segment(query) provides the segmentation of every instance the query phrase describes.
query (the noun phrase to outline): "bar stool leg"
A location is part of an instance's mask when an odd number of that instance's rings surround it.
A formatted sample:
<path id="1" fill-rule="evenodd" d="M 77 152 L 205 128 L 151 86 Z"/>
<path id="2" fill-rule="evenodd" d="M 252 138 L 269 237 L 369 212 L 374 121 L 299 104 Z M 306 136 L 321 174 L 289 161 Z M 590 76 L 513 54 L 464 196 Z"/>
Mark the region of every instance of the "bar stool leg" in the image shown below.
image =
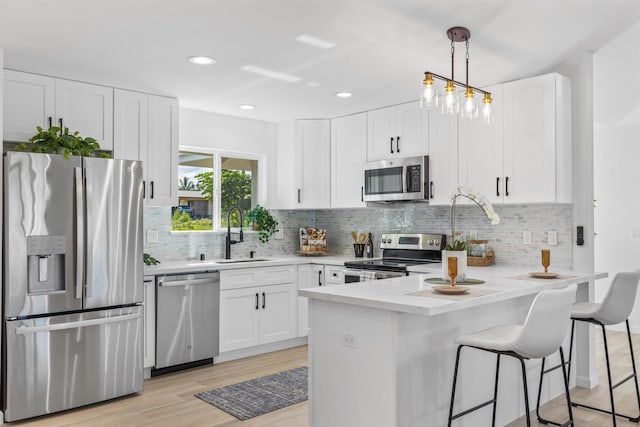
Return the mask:
<path id="1" fill-rule="evenodd" d="M 497 355 L 496 370 L 494 389 L 493 409 L 492 414 L 492 427 L 495 427 L 496 413 L 497 402 L 498 384 L 499 380 L 500 360 L 500 356 L 502 356 L 498 353 Z"/>
<path id="2" fill-rule="evenodd" d="M 448 427 L 452 427 L 451 426 L 453 414 L 453 409 L 455 394 L 457 378 L 459 362 L 462 345 L 459 345 L 457 351 L 454 371 L 454 375 L 452 389 L 448 421 Z"/>
<path id="3" fill-rule="evenodd" d="M 565 388 L 565 394 L 569 415 L 569 419 L 570 423 L 567 425 L 574 426 L 574 424 L 572 408 L 569 389 L 569 380 L 565 366 L 564 352 L 561 346 L 559 350 L 560 352 L 561 364 L 562 368 L 562 372 Z"/>
<path id="4" fill-rule="evenodd" d="M 541 417 L 539 412 L 540 404 L 541 392 L 543 381 L 543 379 L 545 372 L 544 370 L 546 361 L 546 357 L 542 359 L 539 384 L 537 401 L 536 406 L 536 414 L 538 421 L 538 422 L 546 424 L 546 420 Z"/>
<path id="5" fill-rule="evenodd" d="M 605 326 L 601 325 L 603 335 L 603 339 L 605 352 L 605 356 L 607 369 L 607 373 L 609 385 L 611 408 L 613 427 L 616 427 L 616 419 L 615 406 L 613 392 L 613 385 L 611 375 L 611 371 L 609 357 L 607 339 L 606 335 Z"/>
<path id="6" fill-rule="evenodd" d="M 522 374 L 523 380 L 524 398 L 527 426 L 527 427 L 531 427 L 529 402 L 528 399 L 528 390 L 526 374 L 526 367 L 523 359 L 519 359 L 521 364 Z"/>
<path id="7" fill-rule="evenodd" d="M 630 355 L 632 364 L 635 387 L 639 411 L 639 416 L 634 418 L 630 418 L 630 421 L 636 422 L 640 422 L 640 391 L 638 383 L 635 360 L 629 324 L 628 319 L 626 319 L 626 324 Z"/>
<path id="8" fill-rule="evenodd" d="M 574 333 L 576 320 L 574 319 L 573 318 L 572 323 L 570 338 L 570 347 L 569 352 L 568 363 L 567 378 L 570 379 L 570 375 L 572 362 L 572 353 L 574 341 Z"/>

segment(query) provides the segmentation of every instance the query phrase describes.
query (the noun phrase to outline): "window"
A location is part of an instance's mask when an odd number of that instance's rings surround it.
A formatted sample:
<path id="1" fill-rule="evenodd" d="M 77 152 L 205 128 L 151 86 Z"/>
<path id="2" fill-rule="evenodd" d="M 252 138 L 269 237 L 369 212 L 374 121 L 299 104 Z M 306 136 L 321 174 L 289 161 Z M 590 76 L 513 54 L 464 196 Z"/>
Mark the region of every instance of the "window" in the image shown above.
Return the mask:
<path id="1" fill-rule="evenodd" d="M 227 217 L 231 206 L 238 206 L 243 212 L 245 218 L 248 210 L 255 206 L 258 192 L 258 172 L 259 156 L 243 154 L 212 152 L 205 152 L 198 150 L 182 150 L 179 154 L 179 179 L 178 183 L 179 205 L 172 209 L 172 231 L 209 231 L 227 228 Z M 229 216 L 232 227 L 239 227 L 239 213 L 234 209 Z M 246 218 L 244 227 L 248 225 Z"/>

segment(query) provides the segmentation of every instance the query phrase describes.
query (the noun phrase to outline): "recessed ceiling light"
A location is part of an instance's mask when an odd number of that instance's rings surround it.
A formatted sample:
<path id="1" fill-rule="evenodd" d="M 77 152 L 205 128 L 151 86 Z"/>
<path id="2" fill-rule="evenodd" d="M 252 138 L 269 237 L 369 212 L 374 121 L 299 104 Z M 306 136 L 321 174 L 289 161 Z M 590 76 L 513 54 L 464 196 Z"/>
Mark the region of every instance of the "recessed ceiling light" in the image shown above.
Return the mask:
<path id="1" fill-rule="evenodd" d="M 345 91 L 335 92 L 335 96 L 341 98 L 347 98 L 352 96 L 354 94 L 351 92 Z"/>
<path id="2" fill-rule="evenodd" d="M 214 58 L 205 56 L 193 56 L 188 58 L 188 61 L 194 64 L 201 65 L 208 65 L 213 64 L 217 61 Z"/>
<path id="3" fill-rule="evenodd" d="M 320 38 L 305 34 L 301 34 L 295 38 L 295 40 L 305 44 L 323 49 L 329 49 L 335 47 L 337 44 Z"/>
<path id="4" fill-rule="evenodd" d="M 243 104 L 245 105 L 240 105 L 239 108 L 243 110 L 252 110 L 256 108 L 256 106 L 247 104 Z"/>
<path id="5" fill-rule="evenodd" d="M 259 67 L 251 65 L 246 65 L 240 68 L 242 69 L 240 70 L 252 73 L 271 78 L 293 83 L 297 82 L 301 80 L 301 78 L 296 76 L 272 70 L 266 69 Z"/>

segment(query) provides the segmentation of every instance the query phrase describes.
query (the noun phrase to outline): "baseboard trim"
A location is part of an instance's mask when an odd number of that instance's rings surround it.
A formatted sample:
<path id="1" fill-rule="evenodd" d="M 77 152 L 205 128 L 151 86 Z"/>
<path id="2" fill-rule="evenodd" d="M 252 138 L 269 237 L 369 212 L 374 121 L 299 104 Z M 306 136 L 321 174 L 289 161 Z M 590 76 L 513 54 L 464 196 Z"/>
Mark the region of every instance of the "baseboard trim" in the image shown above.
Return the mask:
<path id="1" fill-rule="evenodd" d="M 598 384 L 597 376 L 594 378 L 580 376 L 576 376 L 576 386 L 582 388 L 591 390 L 591 389 L 595 388 Z"/>
<path id="2" fill-rule="evenodd" d="M 307 344 L 307 337 L 299 337 L 283 341 L 255 346 L 243 349 L 222 353 L 214 358 L 214 364 L 258 355 L 295 347 Z"/>

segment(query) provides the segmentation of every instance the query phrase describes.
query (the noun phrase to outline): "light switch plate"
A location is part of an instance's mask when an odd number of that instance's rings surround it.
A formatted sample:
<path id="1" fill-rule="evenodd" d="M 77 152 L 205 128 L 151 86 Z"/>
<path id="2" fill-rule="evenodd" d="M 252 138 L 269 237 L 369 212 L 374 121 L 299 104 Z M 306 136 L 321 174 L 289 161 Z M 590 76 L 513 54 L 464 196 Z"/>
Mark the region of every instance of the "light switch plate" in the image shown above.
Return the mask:
<path id="1" fill-rule="evenodd" d="M 548 244 L 551 245 L 557 245 L 557 231 L 553 230 L 555 231 L 548 231 Z"/>
<path id="2" fill-rule="evenodd" d="M 531 245 L 532 243 L 532 232 L 530 231 L 523 231 L 522 236 L 522 238 L 523 244 L 527 245 Z"/>
<path id="3" fill-rule="evenodd" d="M 283 231 L 284 230 L 278 230 L 274 235 L 274 239 L 280 240 L 284 238 Z"/>

